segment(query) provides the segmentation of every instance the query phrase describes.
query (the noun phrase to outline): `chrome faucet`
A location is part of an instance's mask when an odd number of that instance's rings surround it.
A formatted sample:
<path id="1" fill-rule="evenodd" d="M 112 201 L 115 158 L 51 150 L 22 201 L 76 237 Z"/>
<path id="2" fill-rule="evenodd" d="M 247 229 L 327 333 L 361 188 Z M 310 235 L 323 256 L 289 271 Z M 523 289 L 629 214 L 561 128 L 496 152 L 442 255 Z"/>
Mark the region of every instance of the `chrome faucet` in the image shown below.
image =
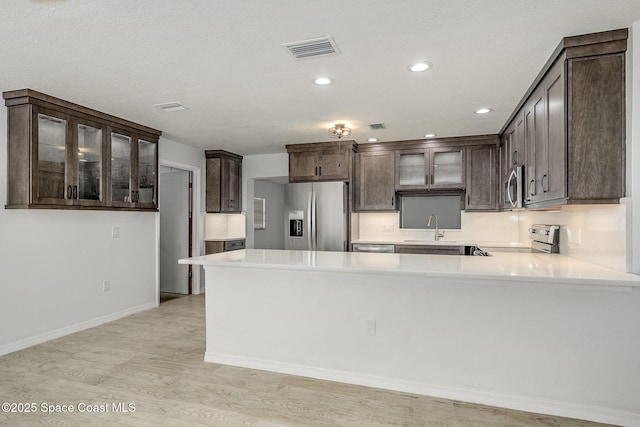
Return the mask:
<path id="1" fill-rule="evenodd" d="M 435 217 L 435 224 L 434 241 L 438 241 L 440 237 L 444 237 L 444 231 L 439 231 L 438 226 L 438 219 L 437 215 L 433 214 L 431 214 L 428 220 L 427 224 L 427 228 L 431 226 L 432 221 Z"/>

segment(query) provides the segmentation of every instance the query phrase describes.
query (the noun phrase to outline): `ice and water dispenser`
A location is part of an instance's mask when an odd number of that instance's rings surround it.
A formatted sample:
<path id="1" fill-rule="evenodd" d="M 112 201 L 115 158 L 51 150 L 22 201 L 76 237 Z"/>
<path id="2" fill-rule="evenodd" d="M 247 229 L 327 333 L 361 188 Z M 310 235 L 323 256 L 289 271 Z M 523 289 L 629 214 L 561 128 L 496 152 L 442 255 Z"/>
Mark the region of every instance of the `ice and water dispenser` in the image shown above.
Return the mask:
<path id="1" fill-rule="evenodd" d="M 289 213 L 289 237 L 303 237 L 303 233 L 304 225 L 303 223 L 304 219 L 304 211 L 300 210 L 290 210 Z"/>

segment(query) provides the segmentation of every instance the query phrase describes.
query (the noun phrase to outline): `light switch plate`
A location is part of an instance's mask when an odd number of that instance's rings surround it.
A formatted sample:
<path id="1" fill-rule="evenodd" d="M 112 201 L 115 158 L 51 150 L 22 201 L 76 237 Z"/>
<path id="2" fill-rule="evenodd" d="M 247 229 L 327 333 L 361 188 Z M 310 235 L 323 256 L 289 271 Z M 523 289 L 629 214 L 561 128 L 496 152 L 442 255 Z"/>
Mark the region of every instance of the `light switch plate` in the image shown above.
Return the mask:
<path id="1" fill-rule="evenodd" d="M 112 238 L 119 238 L 120 234 L 119 227 L 114 227 L 116 226 L 112 227 L 112 234 L 111 232 Z"/>

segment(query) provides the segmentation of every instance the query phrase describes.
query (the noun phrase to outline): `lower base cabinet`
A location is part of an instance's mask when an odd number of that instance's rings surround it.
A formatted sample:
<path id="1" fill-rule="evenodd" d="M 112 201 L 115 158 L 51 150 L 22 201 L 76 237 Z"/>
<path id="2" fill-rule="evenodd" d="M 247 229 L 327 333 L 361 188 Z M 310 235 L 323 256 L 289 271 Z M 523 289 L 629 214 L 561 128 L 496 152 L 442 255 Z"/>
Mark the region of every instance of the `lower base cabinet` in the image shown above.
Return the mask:
<path id="1" fill-rule="evenodd" d="M 234 240 L 209 240 L 205 241 L 205 254 L 207 255 L 236 250 L 245 249 L 245 239 L 238 239 Z"/>

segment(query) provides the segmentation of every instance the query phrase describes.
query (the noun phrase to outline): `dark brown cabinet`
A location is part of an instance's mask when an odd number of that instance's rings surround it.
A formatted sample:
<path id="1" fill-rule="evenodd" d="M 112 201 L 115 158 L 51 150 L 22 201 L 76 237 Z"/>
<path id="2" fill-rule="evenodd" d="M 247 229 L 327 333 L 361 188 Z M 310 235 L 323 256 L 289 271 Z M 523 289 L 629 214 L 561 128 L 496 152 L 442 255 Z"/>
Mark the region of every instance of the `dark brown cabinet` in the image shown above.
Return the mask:
<path id="1" fill-rule="evenodd" d="M 498 187 L 497 183 L 498 171 L 498 167 L 497 144 L 490 145 L 475 145 L 467 147 L 466 156 L 466 202 L 465 211 L 493 211 L 498 209 Z"/>
<path id="2" fill-rule="evenodd" d="M 337 142 L 330 142 L 306 144 L 295 144 L 286 146 L 289 156 L 289 182 L 326 181 L 350 181 L 353 167 L 353 158 L 355 150 L 357 146 L 354 141 L 339 141 Z"/>
<path id="3" fill-rule="evenodd" d="M 439 244 L 437 245 L 395 245 L 395 253 L 408 254 L 445 255 L 465 255 L 465 246 L 455 245 L 447 245 Z"/>
<path id="4" fill-rule="evenodd" d="M 465 147 L 434 147 L 433 148 L 402 150 L 396 150 L 396 163 L 395 186 L 396 190 L 401 191 L 424 190 L 455 189 L 463 189 L 465 185 Z"/>
<path id="5" fill-rule="evenodd" d="M 357 183 L 356 192 L 356 210 L 361 211 L 397 211 L 394 181 L 395 173 L 395 155 L 394 151 L 366 151 L 357 154 L 356 171 Z"/>
<path id="6" fill-rule="evenodd" d="M 236 239 L 234 240 L 209 240 L 205 241 L 205 255 L 231 251 L 245 249 L 245 239 Z"/>
<path id="7" fill-rule="evenodd" d="M 525 156 L 524 199 L 526 207 L 537 208 L 551 207 L 564 204 L 617 203 L 625 194 L 625 56 L 628 31 L 623 29 L 599 33 L 565 38 L 560 44 L 519 105 L 502 134 L 503 149 L 506 141 L 510 141 L 510 129 L 518 129 L 522 116 Z"/>
<path id="8" fill-rule="evenodd" d="M 222 150 L 205 150 L 206 164 L 206 213 L 239 213 L 242 209 L 241 191 L 242 171 L 242 156 Z"/>
<path id="9" fill-rule="evenodd" d="M 69 208 L 157 210 L 157 176 L 159 131 L 28 89 L 2 93 L 8 108 L 8 178 L 7 208 Z"/>

